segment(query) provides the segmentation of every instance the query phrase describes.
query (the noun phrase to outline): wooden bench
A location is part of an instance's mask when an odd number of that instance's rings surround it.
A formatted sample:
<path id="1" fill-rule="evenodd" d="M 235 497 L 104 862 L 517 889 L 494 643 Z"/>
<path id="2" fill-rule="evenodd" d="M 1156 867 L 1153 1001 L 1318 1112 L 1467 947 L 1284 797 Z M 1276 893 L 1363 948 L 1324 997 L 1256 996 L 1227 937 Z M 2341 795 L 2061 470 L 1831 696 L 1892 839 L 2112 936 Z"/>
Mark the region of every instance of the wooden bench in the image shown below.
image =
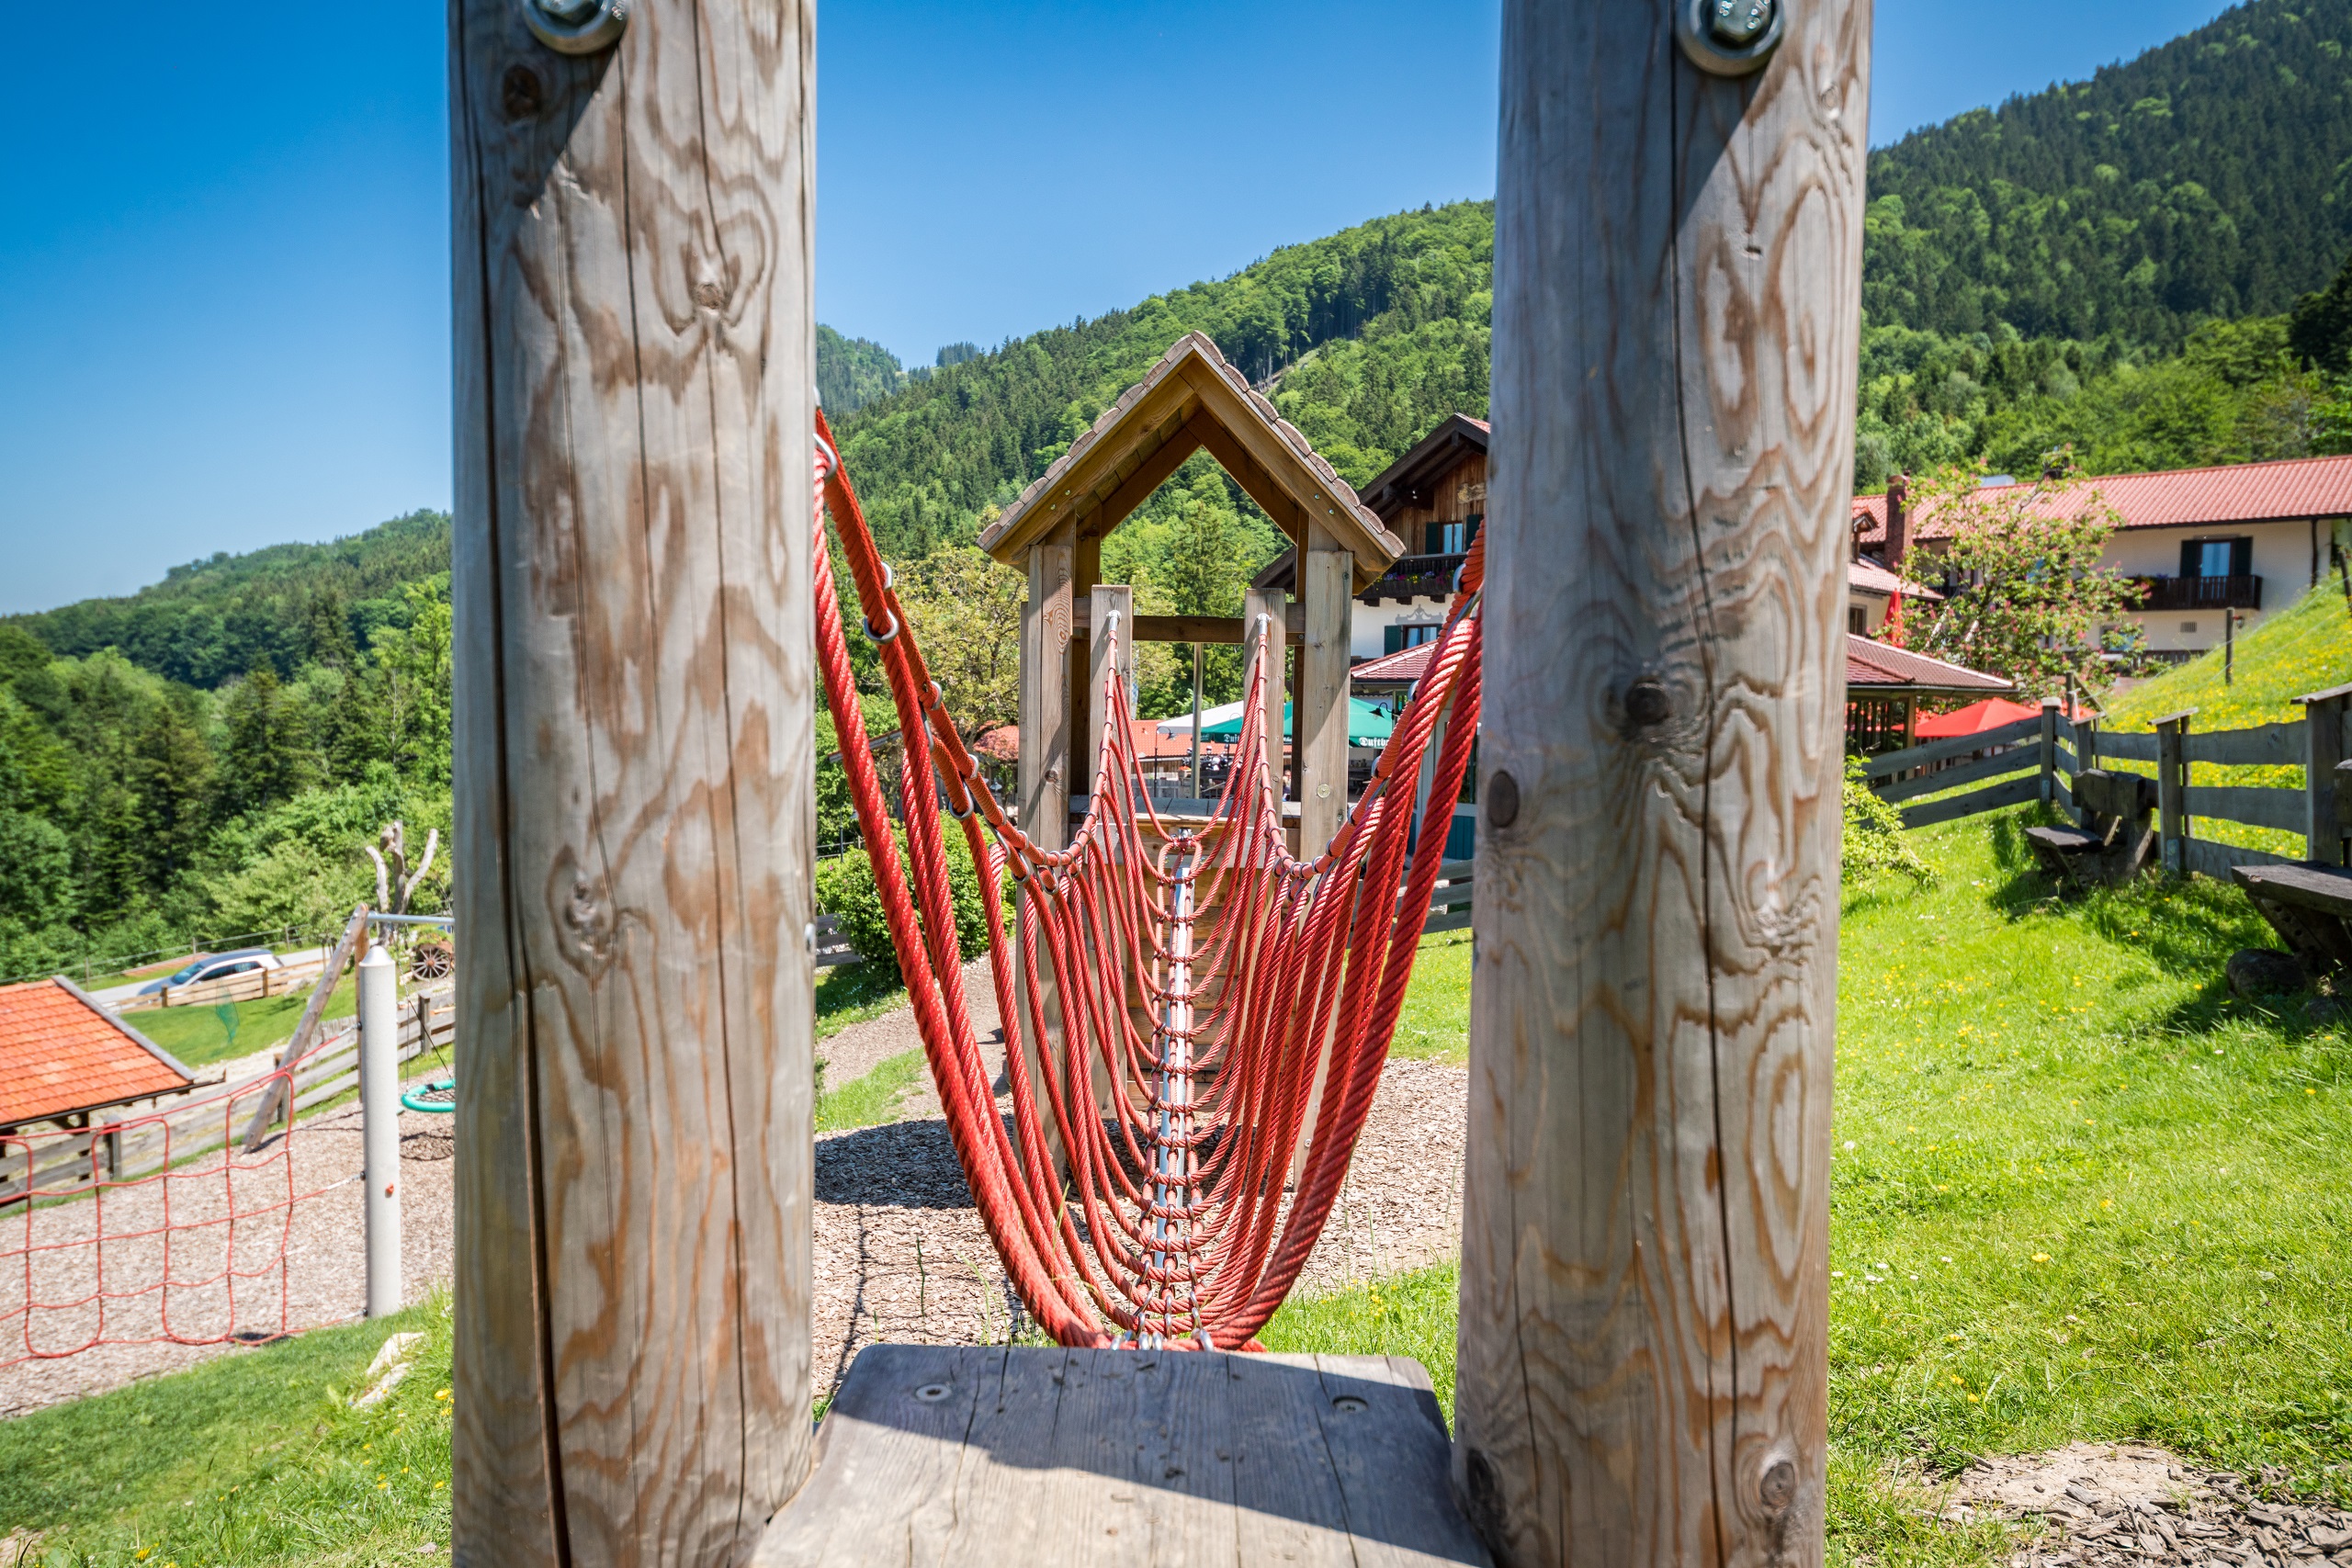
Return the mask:
<path id="1" fill-rule="evenodd" d="M 798 1495 L 768 1526 L 752 1567 L 1119 1562 L 1123 1568 L 1207 1564 L 1486 1564 L 1489 1560 L 1450 1496 L 1448 1438 L 1425 1371 L 1405 1358 L 877 1345 L 863 1349 L 819 1428 L 814 1471 Z"/>
<path id="2" fill-rule="evenodd" d="M 2025 835 L 2041 862 L 2063 880 L 2079 886 L 2121 883 L 2139 874 L 2154 858 L 2157 841 L 2155 820 L 2157 795 L 2156 781 L 2140 774 L 2087 768 L 2073 778 L 2072 795 L 2084 818 L 2082 828 L 2033 827 Z"/>
<path id="3" fill-rule="evenodd" d="M 2352 969 L 2352 870 L 2313 863 L 2300 864 L 2253 864 L 2232 867 L 2232 874 L 2309 974 L 2314 976 Z"/>

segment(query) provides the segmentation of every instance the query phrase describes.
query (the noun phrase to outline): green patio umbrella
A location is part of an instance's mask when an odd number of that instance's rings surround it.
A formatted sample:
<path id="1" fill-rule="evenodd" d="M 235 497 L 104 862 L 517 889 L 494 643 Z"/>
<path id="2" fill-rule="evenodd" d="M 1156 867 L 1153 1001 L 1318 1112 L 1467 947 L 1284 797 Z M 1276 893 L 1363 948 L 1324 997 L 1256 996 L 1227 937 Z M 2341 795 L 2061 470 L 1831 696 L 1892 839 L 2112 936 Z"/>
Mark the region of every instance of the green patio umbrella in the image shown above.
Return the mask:
<path id="1" fill-rule="evenodd" d="M 1376 748 L 1385 745 L 1393 732 L 1394 719 L 1386 711 L 1363 699 L 1351 697 L 1349 707 L 1349 745 L 1356 747 Z M 1240 733 L 1241 718 L 1238 716 L 1222 723 L 1204 725 L 1201 733 L 1204 739 L 1234 740 Z M 1292 717 L 1290 705 L 1284 704 L 1283 730 L 1288 733 Z"/>

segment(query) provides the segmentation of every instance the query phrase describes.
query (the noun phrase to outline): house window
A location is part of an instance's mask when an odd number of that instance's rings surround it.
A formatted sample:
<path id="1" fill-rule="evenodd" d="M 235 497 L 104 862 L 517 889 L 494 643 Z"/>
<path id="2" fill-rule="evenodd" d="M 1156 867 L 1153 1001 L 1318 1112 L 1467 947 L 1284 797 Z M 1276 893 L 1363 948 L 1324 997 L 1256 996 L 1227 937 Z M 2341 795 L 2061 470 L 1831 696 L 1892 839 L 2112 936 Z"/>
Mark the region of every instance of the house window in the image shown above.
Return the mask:
<path id="1" fill-rule="evenodd" d="M 1429 554 L 1457 554 L 1466 552 L 1482 521 L 1482 514 L 1474 514 L 1465 520 L 1436 522 L 1426 525 L 1426 546 Z"/>
<path id="2" fill-rule="evenodd" d="M 1860 635 L 1868 635 L 1868 611 L 1860 606 L 1849 606 L 1848 627 L 1849 633 Z"/>
<path id="3" fill-rule="evenodd" d="M 1435 623 L 1395 624 L 1384 628 L 1384 654 L 1392 654 L 1435 640 L 1441 627 Z"/>
<path id="4" fill-rule="evenodd" d="M 2225 538 L 2194 539 L 2182 541 L 2180 576 L 2188 578 L 2251 576 L 2251 536 Z"/>

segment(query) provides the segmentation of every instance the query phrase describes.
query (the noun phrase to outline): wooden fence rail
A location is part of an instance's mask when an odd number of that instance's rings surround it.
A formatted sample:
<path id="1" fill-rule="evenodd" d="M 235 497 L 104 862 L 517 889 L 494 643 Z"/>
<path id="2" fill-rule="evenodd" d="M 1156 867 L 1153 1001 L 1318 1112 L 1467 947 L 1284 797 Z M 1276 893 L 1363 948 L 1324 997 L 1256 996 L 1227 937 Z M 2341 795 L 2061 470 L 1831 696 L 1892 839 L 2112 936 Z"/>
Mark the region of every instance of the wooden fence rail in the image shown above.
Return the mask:
<path id="1" fill-rule="evenodd" d="M 175 1166 L 211 1152 L 232 1139 L 240 1111 L 274 1087 L 278 1075 L 273 1071 L 203 1094 L 198 1101 L 177 1110 L 148 1113 L 54 1135 L 56 1142 L 26 1143 L 0 1156 L 0 1204 L 20 1198 L 30 1189 L 44 1200 L 85 1191 L 101 1179 L 109 1182 L 131 1181 L 161 1170 L 167 1157 Z M 297 1114 L 357 1087 L 357 1034 L 354 1026 L 290 1075 Z M 454 1041 L 455 1015 L 452 996 L 447 988 L 402 999 L 398 1056 L 403 1064 Z M 51 1185 L 78 1168 L 82 1179 Z"/>
<path id="2" fill-rule="evenodd" d="M 2072 809 L 2071 781 L 2078 773 L 2120 761 L 2154 765 L 2160 802 L 2161 863 L 2169 870 L 2225 876 L 2233 864 L 2295 863 L 2293 857 L 2199 840 L 2192 829 L 2197 819 L 2241 824 L 2303 835 L 2306 862 L 2346 864 L 2352 814 L 2337 798 L 2352 791 L 2345 713 L 2352 704 L 2352 685 L 2301 696 L 2306 717 L 2231 731 L 2196 732 L 2193 710 L 2161 718 L 2153 733 L 2106 734 L 2095 720 L 2069 724 L 2050 703 L 2042 715 L 1974 735 L 1945 739 L 1870 758 L 1864 770 L 1874 794 L 1890 804 L 1914 800 L 1900 812 L 1905 829 L 1951 820 L 2037 799 Z M 2195 762 L 2229 766 L 2303 766 L 2307 777 L 2301 788 L 2191 784 L 2188 769 Z M 1957 795 L 1953 789 L 2001 780 Z"/>

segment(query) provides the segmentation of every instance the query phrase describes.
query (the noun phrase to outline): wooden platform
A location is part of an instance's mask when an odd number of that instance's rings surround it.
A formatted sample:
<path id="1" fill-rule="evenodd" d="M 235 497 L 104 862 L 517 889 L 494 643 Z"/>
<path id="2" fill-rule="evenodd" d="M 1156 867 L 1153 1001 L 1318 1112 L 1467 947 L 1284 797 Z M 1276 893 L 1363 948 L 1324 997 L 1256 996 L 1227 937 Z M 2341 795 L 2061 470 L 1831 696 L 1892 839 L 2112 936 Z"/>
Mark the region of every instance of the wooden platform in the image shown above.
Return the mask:
<path id="1" fill-rule="evenodd" d="M 819 1430 L 813 1476 L 771 1525 L 753 1561 L 757 1566 L 1118 1563 L 1120 1568 L 1208 1564 L 1486 1564 L 1489 1560 L 1453 1503 L 1447 1483 L 1448 1438 L 1425 1371 L 1408 1359 L 876 1345 L 862 1351 Z"/>

